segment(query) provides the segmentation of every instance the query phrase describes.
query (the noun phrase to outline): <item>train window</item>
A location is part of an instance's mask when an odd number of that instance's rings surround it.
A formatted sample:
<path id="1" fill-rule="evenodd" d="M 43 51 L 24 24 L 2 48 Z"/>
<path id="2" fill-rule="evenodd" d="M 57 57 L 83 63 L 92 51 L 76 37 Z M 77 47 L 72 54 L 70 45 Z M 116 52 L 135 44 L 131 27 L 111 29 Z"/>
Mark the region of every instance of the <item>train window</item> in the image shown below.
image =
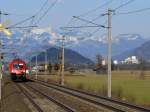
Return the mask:
<path id="1" fill-rule="evenodd" d="M 17 69 L 22 69 L 23 68 L 23 64 L 14 64 L 14 68 Z"/>

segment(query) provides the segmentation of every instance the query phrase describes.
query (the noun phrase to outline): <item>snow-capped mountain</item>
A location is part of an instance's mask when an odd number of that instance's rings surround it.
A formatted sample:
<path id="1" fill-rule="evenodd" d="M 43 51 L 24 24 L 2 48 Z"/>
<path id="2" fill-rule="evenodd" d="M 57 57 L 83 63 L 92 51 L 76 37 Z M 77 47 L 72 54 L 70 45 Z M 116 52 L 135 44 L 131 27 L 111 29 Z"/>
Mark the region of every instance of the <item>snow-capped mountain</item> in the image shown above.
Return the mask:
<path id="1" fill-rule="evenodd" d="M 99 54 L 100 54 L 106 57 L 107 55 L 107 37 L 105 36 L 101 37 L 100 39 L 92 37 L 80 40 L 81 41 L 77 40 L 73 41 L 75 42 L 71 41 L 73 42 L 68 46 L 69 48 L 78 52 L 84 56 L 85 56 L 93 60 L 93 62 L 96 58 L 96 55 Z M 141 35 L 137 34 L 121 34 L 117 36 L 112 38 L 112 53 L 114 55 L 112 56 L 117 55 L 125 51 L 127 51 L 135 48 L 139 46 L 144 43 L 144 42 L 148 40 L 148 39 L 142 37 Z"/>
<path id="2" fill-rule="evenodd" d="M 8 56 L 6 56 L 8 61 L 15 57 L 11 55 L 16 55 L 22 58 L 27 60 L 28 59 L 32 57 L 32 56 L 37 54 L 47 49 L 56 44 L 55 40 L 59 39 L 59 35 L 52 31 L 51 27 L 47 27 L 49 28 L 33 29 L 29 31 L 30 30 L 23 30 L 25 31 L 19 30 L 13 31 L 13 33 L 12 37 L 6 37 L 5 35 L 1 35 L 0 38 L 4 46 L 4 48 L 2 48 L 2 52 L 3 52 Z"/>
<path id="3" fill-rule="evenodd" d="M 22 31 L 22 30 L 13 31 L 13 36 L 11 37 L 6 37 L 3 35 L 0 36 L 0 38 L 4 44 L 5 45 L 5 49 L 1 49 L 4 51 L 2 52 L 7 52 L 12 53 L 17 52 L 17 55 L 22 58 L 28 58 L 45 50 L 53 46 L 60 46 L 60 43 L 57 42 L 60 41 L 61 37 L 61 34 L 58 30 L 56 34 L 55 30 L 54 32 L 51 27 L 47 27 L 45 28 L 35 28 L 31 30 Z M 103 56 L 107 56 L 107 39 L 106 34 L 102 35 L 101 37 L 97 36 L 94 36 L 87 32 L 88 33 L 83 33 L 79 31 L 75 31 L 75 32 L 68 33 L 66 34 L 65 47 L 73 50 L 79 53 L 85 57 L 92 59 L 94 62 L 97 54 L 102 54 Z M 117 55 L 122 53 L 123 52 L 133 49 L 139 46 L 144 43 L 147 39 L 138 34 L 121 34 L 112 38 L 113 43 L 112 47 L 112 51 L 113 55 Z"/>
<path id="4" fill-rule="evenodd" d="M 120 54 L 113 57 L 113 59 L 118 59 L 116 60 L 121 61 L 128 58 L 128 57 L 135 56 L 139 59 L 145 60 L 146 61 L 150 61 L 150 51 L 149 53 L 150 45 L 150 41 L 146 41 L 146 42 L 134 49 L 127 51 L 124 52 Z"/>

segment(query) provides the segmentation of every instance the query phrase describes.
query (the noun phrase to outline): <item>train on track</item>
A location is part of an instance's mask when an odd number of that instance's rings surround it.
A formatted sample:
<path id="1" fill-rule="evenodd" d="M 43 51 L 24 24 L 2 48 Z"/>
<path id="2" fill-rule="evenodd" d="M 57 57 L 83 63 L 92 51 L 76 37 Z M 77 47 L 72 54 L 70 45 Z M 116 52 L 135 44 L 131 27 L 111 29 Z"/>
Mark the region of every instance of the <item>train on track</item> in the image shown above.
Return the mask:
<path id="1" fill-rule="evenodd" d="M 28 77 L 29 75 L 29 70 L 28 70 L 26 62 L 21 59 L 17 58 L 19 59 L 15 59 L 10 62 L 9 66 L 9 70 L 11 78 L 13 81 L 20 79 L 20 80 L 25 81 L 30 77 Z"/>

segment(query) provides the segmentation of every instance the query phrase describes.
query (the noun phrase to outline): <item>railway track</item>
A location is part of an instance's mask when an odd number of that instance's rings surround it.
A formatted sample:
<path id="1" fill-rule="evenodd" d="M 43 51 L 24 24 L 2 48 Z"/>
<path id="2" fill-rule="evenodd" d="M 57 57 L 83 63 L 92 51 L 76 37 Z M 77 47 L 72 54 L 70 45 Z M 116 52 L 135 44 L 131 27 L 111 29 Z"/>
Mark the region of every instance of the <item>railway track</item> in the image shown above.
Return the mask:
<path id="1" fill-rule="evenodd" d="M 29 88 L 33 90 L 32 91 L 39 93 L 39 94 L 49 100 L 54 103 L 60 107 L 64 110 L 66 111 L 64 112 L 75 112 L 75 110 L 68 106 L 62 103 L 51 97 L 36 89 L 31 86 L 28 85 L 24 83 L 23 82 L 20 86 L 20 84 L 16 84 L 21 91 L 27 98 L 32 104 L 36 109 L 38 112 L 44 112 L 44 110 L 39 106 L 41 105 L 37 104 L 38 103 L 34 101 L 32 95 L 25 89 L 23 88 L 25 87 L 28 88 L 29 91 Z M 24 87 L 21 86 L 23 85 Z"/>
<path id="2" fill-rule="evenodd" d="M 31 103 L 36 109 L 38 112 L 44 112 L 39 105 L 35 102 L 31 96 L 32 95 L 18 84 L 16 84 L 16 85 L 25 96 Z"/>
<path id="3" fill-rule="evenodd" d="M 110 98 L 100 96 L 93 94 L 83 91 L 79 90 L 64 86 L 62 86 L 58 84 L 52 83 L 48 83 L 41 80 L 32 80 L 35 82 L 44 86 L 55 89 L 62 92 L 66 93 L 79 98 L 87 101 L 97 105 L 104 106 L 102 107 L 107 108 L 113 111 L 118 112 L 150 112 L 150 109 L 149 109 L 135 105 L 125 102 L 120 101 Z"/>

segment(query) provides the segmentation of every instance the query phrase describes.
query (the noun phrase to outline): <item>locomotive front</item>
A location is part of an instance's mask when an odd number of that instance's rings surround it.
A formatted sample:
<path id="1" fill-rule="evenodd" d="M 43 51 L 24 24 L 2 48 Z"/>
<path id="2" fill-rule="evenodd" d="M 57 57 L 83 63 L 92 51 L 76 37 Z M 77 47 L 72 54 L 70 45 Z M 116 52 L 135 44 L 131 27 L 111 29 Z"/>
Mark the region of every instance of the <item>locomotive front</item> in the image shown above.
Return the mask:
<path id="1" fill-rule="evenodd" d="M 12 80 L 15 80 L 20 79 L 24 81 L 25 81 L 28 73 L 27 66 L 25 62 L 23 60 L 19 59 L 14 59 L 9 65 L 9 70 L 11 77 Z"/>

